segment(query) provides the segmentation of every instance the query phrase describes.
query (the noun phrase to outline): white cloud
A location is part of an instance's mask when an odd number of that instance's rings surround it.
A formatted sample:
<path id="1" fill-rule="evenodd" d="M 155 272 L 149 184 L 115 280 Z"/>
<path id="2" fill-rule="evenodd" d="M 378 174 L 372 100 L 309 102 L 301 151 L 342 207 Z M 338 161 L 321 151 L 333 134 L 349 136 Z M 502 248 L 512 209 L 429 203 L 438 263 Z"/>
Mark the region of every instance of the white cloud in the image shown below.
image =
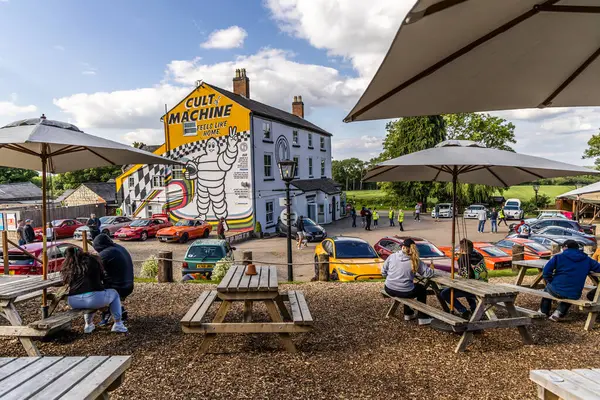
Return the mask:
<path id="1" fill-rule="evenodd" d="M 21 106 L 16 104 L 16 95 L 12 93 L 11 97 L 11 101 L 0 101 L 0 117 L 15 117 L 19 115 L 29 114 L 33 113 L 37 111 L 37 107 L 34 105 L 29 105 Z"/>
<path id="2" fill-rule="evenodd" d="M 209 36 L 206 42 L 202 43 L 201 47 L 208 49 L 225 49 L 238 48 L 243 46 L 244 41 L 247 36 L 247 32 L 242 28 L 238 26 L 232 26 L 228 28 L 213 31 Z"/>
<path id="3" fill-rule="evenodd" d="M 54 45 L 53 47 L 55 50 L 64 52 L 65 51 L 65 47 L 61 45 Z"/>
<path id="4" fill-rule="evenodd" d="M 123 140 L 129 144 L 133 144 L 135 142 L 141 142 L 147 145 L 162 144 L 164 141 L 164 134 L 163 130 L 159 129 L 139 129 L 132 131 L 128 132 L 123 135 Z"/>
<path id="5" fill-rule="evenodd" d="M 93 76 L 97 74 L 97 68 L 94 67 L 88 63 L 84 62 L 81 63 L 81 64 L 84 69 L 82 72 L 83 75 Z"/>
<path id="6" fill-rule="evenodd" d="M 364 135 L 359 137 L 345 138 L 333 136 L 332 147 L 335 159 L 344 159 L 354 157 L 367 161 L 372 158 L 378 156 L 381 152 L 383 148 L 383 144 L 384 136 Z"/>

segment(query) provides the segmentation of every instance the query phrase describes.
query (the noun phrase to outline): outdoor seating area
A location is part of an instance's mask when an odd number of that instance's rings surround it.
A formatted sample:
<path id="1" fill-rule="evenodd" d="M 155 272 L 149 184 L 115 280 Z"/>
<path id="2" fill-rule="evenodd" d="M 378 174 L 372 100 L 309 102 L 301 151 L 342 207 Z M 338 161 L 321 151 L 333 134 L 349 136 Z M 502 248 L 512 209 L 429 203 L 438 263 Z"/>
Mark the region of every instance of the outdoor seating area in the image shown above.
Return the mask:
<path id="1" fill-rule="evenodd" d="M 600 369 L 577 369 L 573 370 L 533 370 L 530 374 L 530 379 L 538 385 L 538 398 L 543 399 L 596 399 L 600 398 Z"/>

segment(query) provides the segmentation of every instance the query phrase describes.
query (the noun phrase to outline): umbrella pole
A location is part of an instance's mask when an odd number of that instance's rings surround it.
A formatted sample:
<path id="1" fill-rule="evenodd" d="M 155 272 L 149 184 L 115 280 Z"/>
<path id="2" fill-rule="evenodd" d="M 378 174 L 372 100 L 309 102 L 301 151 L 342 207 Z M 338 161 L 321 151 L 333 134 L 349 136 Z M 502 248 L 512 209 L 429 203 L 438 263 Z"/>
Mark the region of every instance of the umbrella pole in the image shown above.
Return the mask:
<path id="1" fill-rule="evenodd" d="M 47 226 L 47 194 L 46 196 L 47 188 L 47 166 L 46 145 L 42 143 L 42 152 L 41 156 L 42 166 L 42 234 L 42 266 L 43 280 L 47 279 L 48 266 L 47 247 L 46 224 Z M 44 289 L 42 295 L 42 318 L 48 318 L 47 292 L 46 289 Z"/>
<path id="2" fill-rule="evenodd" d="M 452 255 L 451 260 L 451 279 L 454 279 L 455 265 L 455 258 L 454 254 L 455 250 L 456 234 L 456 222 L 457 206 L 456 208 L 457 196 L 456 192 L 457 190 L 457 175 L 458 177 L 457 166 L 453 167 L 452 191 L 453 217 L 452 221 L 451 250 Z M 454 290 L 455 289 L 451 288 L 450 297 L 450 311 L 454 311 Z"/>

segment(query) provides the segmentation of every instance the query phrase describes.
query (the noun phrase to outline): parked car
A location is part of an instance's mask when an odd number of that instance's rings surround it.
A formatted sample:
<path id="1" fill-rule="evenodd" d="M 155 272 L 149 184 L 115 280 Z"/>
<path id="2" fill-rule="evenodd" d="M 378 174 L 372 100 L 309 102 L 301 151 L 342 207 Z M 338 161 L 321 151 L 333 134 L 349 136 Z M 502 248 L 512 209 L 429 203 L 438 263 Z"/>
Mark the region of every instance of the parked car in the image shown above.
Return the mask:
<path id="1" fill-rule="evenodd" d="M 191 274 L 201 274 L 209 278 L 216 263 L 227 256 L 233 260 L 235 247 L 231 247 L 227 241 L 220 239 L 205 239 L 203 240 L 197 240 L 191 244 L 187 250 L 182 267 L 182 275 Z"/>
<path id="2" fill-rule="evenodd" d="M 53 229 L 53 237 L 48 237 L 47 240 L 52 240 L 64 238 L 71 238 L 74 234 L 75 230 L 85 225 L 75 219 L 63 219 L 59 220 L 55 220 L 51 222 Z M 35 233 L 35 241 L 42 241 L 43 229 L 40 227 L 34 229 Z"/>
<path id="3" fill-rule="evenodd" d="M 383 265 L 383 261 L 369 243 L 362 239 L 353 237 L 338 236 L 325 239 L 316 246 L 314 254 L 315 270 L 318 270 L 318 256 L 322 254 L 329 254 L 329 272 L 331 280 L 349 281 L 375 279 L 382 278 L 381 269 Z"/>
<path id="4" fill-rule="evenodd" d="M 156 237 L 157 233 L 160 229 L 172 226 L 171 222 L 162 218 L 146 218 L 142 219 L 138 219 L 133 221 L 129 226 L 121 228 L 113 235 L 120 240 L 139 240 L 144 241 L 151 237 Z"/>
<path id="5" fill-rule="evenodd" d="M 108 235 L 112 237 L 120 228 L 127 226 L 133 221 L 129 217 L 111 216 L 105 216 L 100 218 L 101 226 L 100 225 L 101 232 Z M 89 232 L 89 227 L 85 226 L 81 226 L 74 231 L 73 239 L 78 240 L 82 240 L 82 233 L 84 230 Z"/>
<path id="6" fill-rule="evenodd" d="M 303 220 L 305 228 L 306 237 L 309 242 L 316 241 L 321 241 L 327 237 L 327 233 L 325 229 L 320 225 L 315 222 L 312 219 L 304 217 Z M 279 220 L 276 228 L 278 236 L 287 236 L 287 224 L 280 219 Z M 296 237 L 297 233 L 296 221 L 294 220 L 291 227 L 291 232 L 293 237 Z"/>
<path id="7" fill-rule="evenodd" d="M 516 238 L 506 238 L 495 243 L 496 246 L 500 248 L 509 255 L 513 256 L 512 255 L 513 244 L 519 244 L 524 246 L 524 260 L 533 260 L 543 258 L 550 258 L 551 254 L 551 250 L 539 243 L 533 240 L 520 238 L 514 237 Z"/>
<path id="8" fill-rule="evenodd" d="M 583 250 L 585 245 L 594 246 L 593 242 L 581 237 L 563 236 L 551 236 L 535 234 L 534 235 L 530 235 L 530 239 L 539 243 L 551 250 L 552 250 L 552 245 L 556 244 L 562 247 L 563 243 L 567 240 L 575 240 L 578 244 L 580 249 Z M 516 237 L 516 234 L 513 235 Z"/>
<path id="9" fill-rule="evenodd" d="M 9 275 L 40 275 L 43 273 L 42 264 L 27 254 L 16 248 L 8 250 L 9 266 Z M 55 243 L 47 243 L 48 273 L 60 271 L 63 263 L 66 250 L 71 247 L 75 247 L 83 251 L 80 247 L 69 243 L 57 242 Z M 41 261 L 42 258 L 43 243 L 30 243 L 21 247 Z M 4 266 L 0 262 L 0 274 L 4 274 Z M 0 250 L 0 256 L 4 255 Z"/>
<path id="10" fill-rule="evenodd" d="M 451 218 L 452 216 L 452 204 L 450 203 L 439 203 L 437 205 L 439 212 L 439 217 L 442 218 Z M 432 218 L 436 217 L 435 216 L 435 206 L 434 206 L 431 213 Z"/>
<path id="11" fill-rule="evenodd" d="M 582 237 L 590 241 L 595 245 L 597 242 L 596 237 L 577 230 L 556 226 L 550 226 L 535 232 L 538 234 L 549 236 L 570 236 L 571 238 L 576 237 Z"/>
<path id="12" fill-rule="evenodd" d="M 464 212 L 463 217 L 466 219 L 476 219 L 479 217 L 479 213 L 483 210 L 487 213 L 488 212 L 487 208 L 483 205 L 470 205 Z"/>
<path id="13" fill-rule="evenodd" d="M 443 252 L 432 243 L 423 238 L 409 237 L 415 241 L 421 259 L 428 265 L 433 264 L 435 269 L 437 269 L 450 272 L 451 266 L 451 259 Z M 393 237 L 385 237 L 381 239 L 375 244 L 374 248 L 380 257 L 385 260 L 392 254 L 401 250 L 402 245 L 409 236 L 395 236 Z"/>
<path id="14" fill-rule="evenodd" d="M 501 249 L 491 243 L 483 242 L 474 242 L 473 244 L 476 252 L 483 256 L 488 270 L 492 270 L 512 268 L 512 257 Z M 449 258 L 451 255 L 451 246 L 439 246 L 438 248 L 444 252 Z M 455 250 L 455 259 L 458 259 L 457 255 L 459 251 L 458 245 Z"/>
<path id="15" fill-rule="evenodd" d="M 173 226 L 165 228 L 159 230 L 156 235 L 159 240 L 163 242 L 173 242 L 186 243 L 191 239 L 208 238 L 213 226 L 201 219 L 191 219 L 193 220 L 181 219 Z"/>
<path id="16" fill-rule="evenodd" d="M 538 220 L 530 223 L 531 229 L 535 232 L 537 232 L 544 228 L 552 226 L 556 226 L 570 229 L 586 233 L 587 234 L 594 235 L 594 228 L 592 225 L 582 226 L 578 222 L 562 218 L 545 218 L 547 219 Z"/>
<path id="17" fill-rule="evenodd" d="M 515 219 L 519 220 L 524 218 L 524 212 L 521 207 L 521 200 L 514 198 L 506 200 L 503 209 L 507 220 L 508 219 Z"/>

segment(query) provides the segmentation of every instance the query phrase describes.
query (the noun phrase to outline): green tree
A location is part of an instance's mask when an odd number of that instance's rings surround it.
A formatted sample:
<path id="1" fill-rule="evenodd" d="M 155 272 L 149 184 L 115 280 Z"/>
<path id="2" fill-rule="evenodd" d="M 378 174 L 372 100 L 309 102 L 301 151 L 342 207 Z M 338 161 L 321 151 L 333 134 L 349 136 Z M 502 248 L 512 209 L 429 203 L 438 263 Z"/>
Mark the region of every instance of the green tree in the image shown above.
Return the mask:
<path id="1" fill-rule="evenodd" d="M 337 160 L 332 160 L 332 175 L 334 180 L 342 185 L 344 190 L 356 190 L 360 188 L 360 183 L 363 175 L 363 171 L 365 168 L 365 163 L 357 158 L 349 158 L 351 159 Z M 315 167 L 313 164 L 313 170 Z"/>
<path id="2" fill-rule="evenodd" d="M 58 174 L 51 177 L 51 182 L 54 190 L 59 192 L 68 189 L 74 189 L 82 183 L 89 182 L 106 182 L 119 176 L 122 173 L 121 166 L 108 166 L 106 167 L 92 168 Z"/>
<path id="3" fill-rule="evenodd" d="M 595 160 L 596 169 L 600 169 L 600 133 L 593 135 L 588 142 L 588 148 L 584 152 L 582 159 L 594 158 Z"/>
<path id="4" fill-rule="evenodd" d="M 493 148 L 510 151 L 515 151 L 509 146 L 516 143 L 514 132 L 515 126 L 511 123 L 501 118 L 492 116 L 488 114 L 472 113 L 461 113 L 444 115 L 444 120 L 446 124 L 446 137 L 449 141 L 453 139 L 460 140 L 470 140 L 480 142 L 484 144 L 489 148 Z"/>
<path id="5" fill-rule="evenodd" d="M 38 176 L 40 174 L 36 171 L 31 170 L 16 168 L 4 167 L 0 167 L 0 184 L 12 183 L 19 182 L 27 182 Z"/>
<path id="6" fill-rule="evenodd" d="M 145 146 L 146 146 L 146 144 L 142 142 L 133 142 L 132 145 L 132 147 L 139 149 L 140 149 Z"/>

